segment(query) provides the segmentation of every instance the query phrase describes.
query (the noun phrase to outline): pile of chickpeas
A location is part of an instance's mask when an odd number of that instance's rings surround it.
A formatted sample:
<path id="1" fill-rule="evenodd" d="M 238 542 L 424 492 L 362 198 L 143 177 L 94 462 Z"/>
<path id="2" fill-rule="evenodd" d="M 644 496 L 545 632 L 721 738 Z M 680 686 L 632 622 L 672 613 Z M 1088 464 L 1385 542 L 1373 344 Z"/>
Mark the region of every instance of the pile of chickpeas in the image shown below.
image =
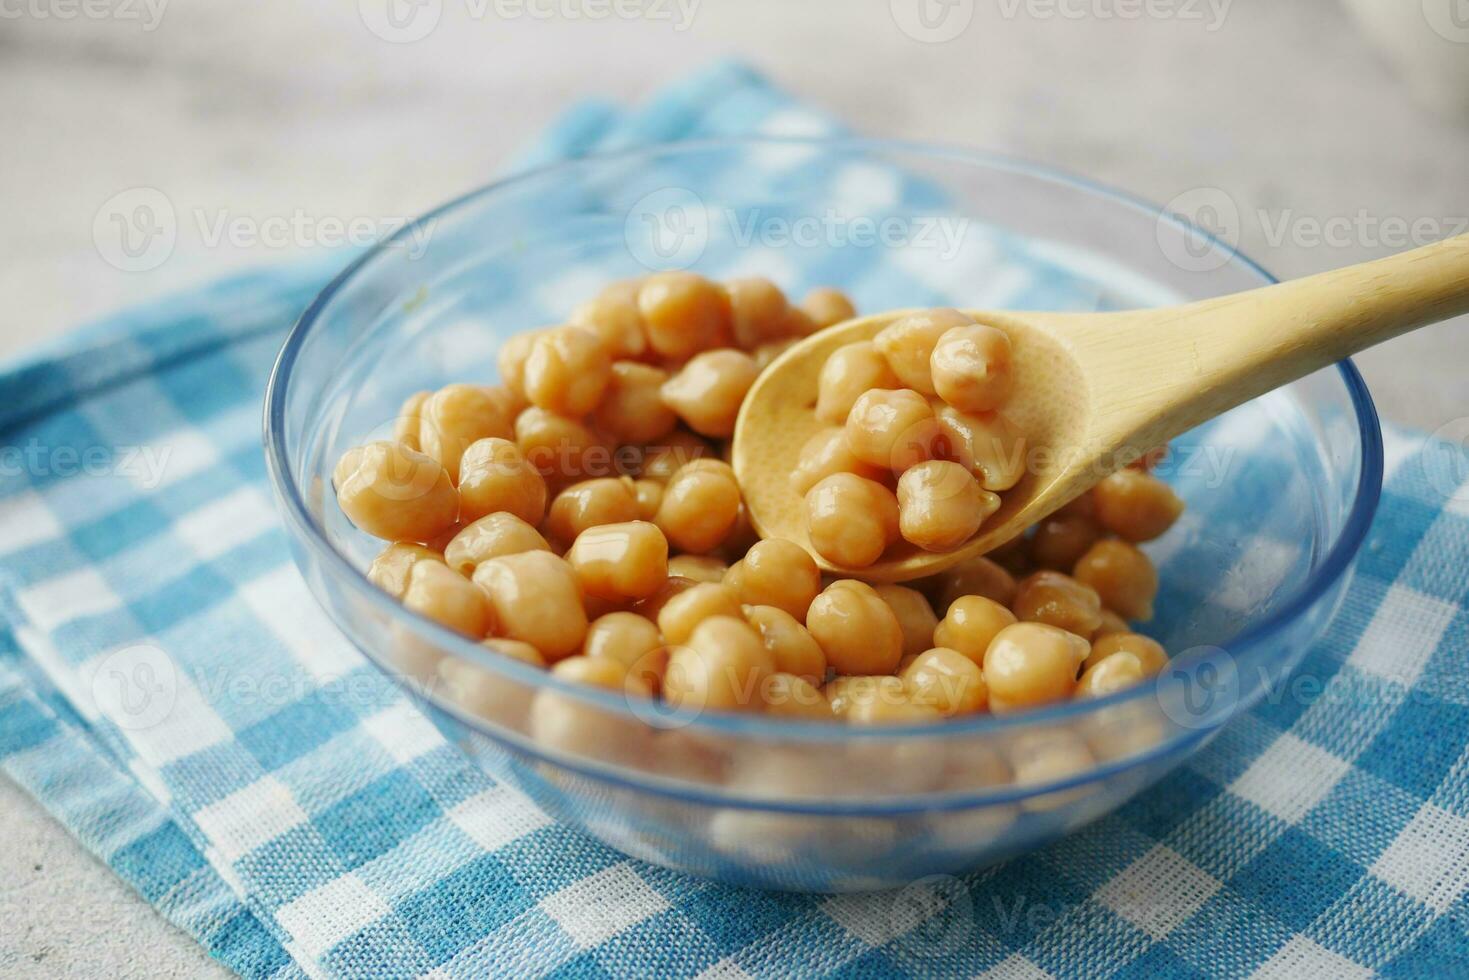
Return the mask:
<path id="1" fill-rule="evenodd" d="M 458 383 L 408 398 L 389 438 L 345 452 L 332 476 L 340 509 L 359 529 L 390 542 L 370 566 L 369 578 L 409 609 L 507 656 L 571 680 L 688 709 L 746 712 L 865 725 L 924 722 L 980 712 L 1013 712 L 1075 697 L 1097 697 L 1144 681 L 1167 662 L 1163 648 L 1128 625 L 1151 618 L 1158 574 L 1137 545 L 1163 534 L 1183 510 L 1179 499 L 1143 466 L 1122 470 L 1000 552 L 904 587 L 825 577 L 804 547 L 783 539 L 758 540 L 748 524 L 737 478 L 725 459 L 739 406 L 761 370 L 790 343 L 856 313 L 841 292 L 816 289 L 797 306 L 764 278 L 717 283 L 688 272 L 669 272 L 613 284 L 560 325 L 515 336 L 499 352 L 500 384 Z M 837 565 L 859 567 L 874 562 L 897 536 L 930 550 L 952 549 L 974 533 L 1021 474 L 1007 451 L 1023 438 L 999 411 L 1009 394 L 1009 341 L 1002 332 L 947 309 L 905 317 L 867 343 L 837 350 L 822 373 L 816 414 L 833 425 L 805 453 L 794 480 L 806 495 L 813 547 Z M 455 701 L 472 706 L 496 704 L 497 675 L 447 656 L 433 667 Z M 552 740 L 570 724 L 566 710 L 537 700 L 528 710 L 533 733 Z M 943 433 L 947 444 L 975 447 L 963 460 L 939 458 L 916 433 Z"/>

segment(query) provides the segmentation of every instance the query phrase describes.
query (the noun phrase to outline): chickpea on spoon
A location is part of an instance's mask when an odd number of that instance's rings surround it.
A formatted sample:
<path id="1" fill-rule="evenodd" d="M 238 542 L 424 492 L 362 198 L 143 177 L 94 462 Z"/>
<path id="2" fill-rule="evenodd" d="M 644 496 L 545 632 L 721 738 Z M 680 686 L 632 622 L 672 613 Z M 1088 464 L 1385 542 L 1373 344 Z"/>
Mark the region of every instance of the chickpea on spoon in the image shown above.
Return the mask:
<path id="1" fill-rule="evenodd" d="M 1247 401 L 1407 331 L 1469 312 L 1469 236 L 1461 236 L 1388 258 L 1260 289 L 1176 307 L 1108 313 L 897 311 L 856 318 L 821 331 L 786 351 L 754 382 L 737 418 L 732 457 L 753 525 L 762 537 L 786 538 L 808 547 L 827 570 L 889 582 L 925 577 L 1003 545 L 1147 451 Z M 962 464 L 947 460 L 957 435 L 974 439 L 1002 398 L 1005 418 L 1029 445 L 995 466 L 1014 471 L 976 484 Z M 988 428 L 977 436 L 1010 450 L 1019 437 Z M 897 474 L 901 514 L 881 480 Z M 804 486 L 800 475 L 829 463 L 815 486 Z M 845 410 L 845 444 L 832 428 Z"/>

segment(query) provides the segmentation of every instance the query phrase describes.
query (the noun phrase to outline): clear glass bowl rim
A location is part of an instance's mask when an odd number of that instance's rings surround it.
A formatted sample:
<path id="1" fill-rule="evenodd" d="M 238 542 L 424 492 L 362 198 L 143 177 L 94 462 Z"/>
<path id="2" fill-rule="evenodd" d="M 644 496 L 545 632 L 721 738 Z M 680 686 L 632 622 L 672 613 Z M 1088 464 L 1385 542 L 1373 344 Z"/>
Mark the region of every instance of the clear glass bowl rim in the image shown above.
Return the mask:
<path id="1" fill-rule="evenodd" d="M 365 573 L 332 545 L 314 519 L 294 477 L 285 442 L 286 396 L 294 364 L 313 326 L 339 291 L 380 254 L 426 227 L 485 197 L 558 173 L 663 156 L 715 150 L 747 151 L 761 147 L 804 147 L 830 152 L 844 149 L 925 157 L 1036 178 L 1086 193 L 1198 236 L 1270 285 L 1278 281 L 1266 269 L 1208 231 L 1139 197 L 1086 178 L 1018 158 L 943 143 L 863 138 L 740 136 L 660 143 L 614 152 L 589 154 L 519 172 L 469 191 L 412 220 L 355 259 L 323 288 L 290 330 L 272 369 L 264 402 L 264 443 L 269 477 L 293 535 L 359 598 L 456 656 L 535 689 L 548 688 L 614 712 L 632 715 L 625 700 L 614 693 L 565 681 L 528 664 L 494 654 L 477 643 L 405 608 L 370 582 Z M 1364 541 L 1379 503 L 1384 469 L 1381 423 L 1363 377 L 1349 359 L 1336 364 L 1356 414 L 1362 466 L 1352 506 L 1337 541 L 1307 580 L 1265 617 L 1223 642 L 1239 657 L 1270 642 L 1273 635 L 1316 603 L 1348 569 Z M 970 735 L 1064 723 L 1153 695 L 1149 684 L 1104 697 L 1068 702 L 1013 715 L 983 715 L 923 725 L 858 728 L 817 721 L 782 720 L 725 712 L 706 712 L 684 725 L 692 731 L 731 736 L 819 742 L 876 741 Z M 1064 784 L 1089 782 L 1145 762 L 1156 750 L 1097 767 Z M 555 763 L 600 779 L 625 782 L 598 765 L 586 769 L 551 758 Z M 501 736 L 462 714 L 452 712 L 486 737 L 499 741 Z M 1182 738 L 1157 748 L 1172 750 L 1193 738 Z M 639 779 L 628 784 L 643 790 L 660 791 Z"/>

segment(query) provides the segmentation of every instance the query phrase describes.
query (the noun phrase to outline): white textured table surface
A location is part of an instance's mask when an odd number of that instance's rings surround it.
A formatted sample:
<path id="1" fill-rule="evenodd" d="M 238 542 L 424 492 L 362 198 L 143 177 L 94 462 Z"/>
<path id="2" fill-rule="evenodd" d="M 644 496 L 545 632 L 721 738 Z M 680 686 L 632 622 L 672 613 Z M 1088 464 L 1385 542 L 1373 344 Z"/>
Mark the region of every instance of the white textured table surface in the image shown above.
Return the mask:
<path id="1" fill-rule="evenodd" d="M 634 8 L 671 11 L 671 19 L 572 21 L 583 0 L 535 0 L 520 6 L 461 0 L 428 0 L 423 10 L 443 10 L 436 30 L 415 43 L 390 43 L 368 30 L 362 17 L 390 0 L 199 0 L 112 5 L 137 15 L 65 19 L 66 0 L 29 0 L 0 7 L 0 205 L 7 231 L 0 239 L 0 357 L 94 316 L 252 264 L 282 261 L 321 246 L 311 239 L 277 246 L 211 240 L 222 226 L 265 227 L 269 220 L 390 219 L 412 215 L 492 176 L 502 159 L 572 100 L 589 95 L 630 101 L 715 57 L 742 56 L 784 86 L 869 134 L 953 141 L 1054 163 L 1161 202 L 1203 187 L 1221 190 L 1239 212 L 1240 246 L 1280 276 L 1295 276 L 1396 251 L 1402 230 L 1428 238 L 1457 231 L 1469 214 L 1469 124 L 1420 106 L 1332 0 L 1164 0 L 1150 8 L 1167 15 L 1128 21 L 1109 1 L 957 0 L 951 10 L 974 18 L 953 41 L 926 44 L 905 34 L 894 15 L 917 0 L 645 0 Z M 0 849 L 0 971 L 10 975 L 195 975 L 205 962 L 187 939 L 174 933 L 10 785 L 0 785 L 10 845 Z M 1395 341 L 1360 360 L 1386 417 L 1431 430 L 1469 413 L 1469 347 L 1458 323 Z M 112 196 L 135 187 L 156 187 L 184 217 L 169 261 L 147 272 L 121 272 L 94 245 L 94 222 Z M 495 10 L 551 12 L 499 18 Z"/>

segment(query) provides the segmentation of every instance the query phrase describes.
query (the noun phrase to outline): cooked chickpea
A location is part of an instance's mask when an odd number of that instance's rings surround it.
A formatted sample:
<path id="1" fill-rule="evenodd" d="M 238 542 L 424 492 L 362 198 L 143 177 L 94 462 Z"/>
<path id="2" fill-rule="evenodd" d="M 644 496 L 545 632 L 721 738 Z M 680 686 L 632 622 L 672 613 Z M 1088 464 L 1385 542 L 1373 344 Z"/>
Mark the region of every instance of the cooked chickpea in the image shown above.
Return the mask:
<path id="1" fill-rule="evenodd" d="M 638 302 L 638 295 L 642 285 L 642 279 L 630 279 L 612 283 L 603 289 L 596 298 L 578 307 L 568 319 L 571 325 L 591 330 L 600 336 L 615 358 L 634 359 L 643 357 L 648 349 Z"/>
<path id="2" fill-rule="evenodd" d="M 937 612 L 946 612 L 954 601 L 964 596 L 975 595 L 990 599 L 1008 608 L 1017 590 L 1017 584 L 1013 576 L 999 564 L 987 557 L 981 556 L 969 559 L 928 580 L 931 593 L 935 598 L 934 607 Z"/>
<path id="3" fill-rule="evenodd" d="M 780 608 L 798 619 L 804 619 L 811 602 L 821 590 L 820 572 L 815 562 L 802 546 L 783 539 L 767 539 L 756 543 L 744 556 L 739 581 L 739 591 L 742 602 L 748 605 L 765 605 Z"/>
<path id="4" fill-rule="evenodd" d="M 713 438 L 728 438 L 733 432 L 736 417 L 746 395 L 760 372 L 753 358 L 742 351 L 724 348 L 704 352 L 696 355 L 662 386 L 662 400 L 687 425 L 697 433 Z"/>
<path id="5" fill-rule="evenodd" d="M 788 301 L 783 292 L 770 280 L 758 276 L 728 281 L 725 285 L 731 307 L 733 336 L 736 344 L 746 350 L 752 350 L 765 342 L 783 337 L 786 333 L 790 321 Z"/>
<path id="6" fill-rule="evenodd" d="M 473 582 L 488 594 L 503 636 L 533 644 L 550 662 L 562 659 L 580 648 L 588 625 L 576 572 L 564 559 L 545 551 L 529 551 L 495 558 L 478 565 L 473 575 Z"/>
<path id="7" fill-rule="evenodd" d="M 631 611 L 656 623 L 665 605 L 675 597 L 701 583 L 685 578 L 671 575 L 657 592 L 647 598 L 633 604 Z"/>
<path id="8" fill-rule="evenodd" d="M 807 532 L 813 548 L 826 559 L 836 565 L 852 568 L 866 567 L 879 559 L 886 547 L 899 538 L 899 508 L 896 496 L 881 484 L 848 473 L 838 473 L 823 479 L 806 494 L 804 502 Z"/>
<path id="9" fill-rule="evenodd" d="M 595 332 L 580 327 L 566 326 L 547 331 L 537 338 L 524 365 L 522 379 L 525 396 L 534 405 L 567 417 L 578 418 L 591 412 L 601 400 L 611 376 L 612 352 L 601 336 Z"/>
<path id="10" fill-rule="evenodd" d="M 1019 623 L 1005 628 L 992 641 L 981 665 L 989 690 L 991 711 L 1002 713 L 1038 706 L 1069 698 L 1075 690 L 1078 668 L 1088 652 L 1088 643 L 1081 638 L 1055 627 L 1037 623 Z"/>
<path id="11" fill-rule="evenodd" d="M 1035 564 L 1042 568 L 1069 572 L 1076 563 L 1099 538 L 1102 530 L 1086 516 L 1057 514 L 1045 519 L 1038 525 L 1030 542 L 1030 557 Z"/>
<path id="12" fill-rule="evenodd" d="M 1020 582 L 1012 609 L 1021 621 L 1046 623 L 1083 637 L 1090 637 L 1101 624 L 1101 600 L 1094 589 L 1062 573 L 1047 570 L 1034 573 Z"/>
<path id="13" fill-rule="evenodd" d="M 597 434 L 578 421 L 533 406 L 522 411 L 515 421 L 515 440 L 526 460 L 547 480 L 561 484 L 583 478 L 599 468 L 598 454 L 606 454 L 606 465 L 610 467 L 610 451 Z"/>
<path id="14" fill-rule="evenodd" d="M 648 277 L 640 288 L 638 301 L 649 346 L 660 356 L 671 361 L 682 361 L 701 351 L 727 345 L 732 339 L 732 316 L 729 297 L 718 285 L 698 275 L 687 272 L 663 272 Z"/>
<path id="15" fill-rule="evenodd" d="M 934 412 L 947 456 L 962 464 L 974 474 L 984 489 L 999 492 L 1013 488 L 1025 474 L 1027 465 L 1027 442 L 1021 430 L 1003 413 L 968 414 L 946 405 L 940 405 Z"/>
<path id="16" fill-rule="evenodd" d="M 827 661 L 822 649 L 803 624 L 787 612 L 774 606 L 755 605 L 746 607 L 744 615 L 748 623 L 757 630 L 765 647 L 771 654 L 776 670 L 805 678 L 813 683 L 819 683 L 826 673 Z"/>
<path id="17" fill-rule="evenodd" d="M 419 440 L 424 453 L 438 460 L 457 484 L 459 478 L 460 460 L 468 446 L 481 439 L 494 437 L 507 438 L 512 435 L 512 423 L 503 413 L 500 403 L 482 387 L 468 384 L 451 384 L 437 391 L 425 401 L 420 410 Z"/>
<path id="18" fill-rule="evenodd" d="M 504 384 L 497 385 L 483 386 L 482 390 L 500 409 L 503 416 L 512 423 L 519 413 L 529 406 L 529 402 L 519 394 Z"/>
<path id="19" fill-rule="evenodd" d="M 502 344 L 497 355 L 497 364 L 502 384 L 519 398 L 527 402 L 524 386 L 524 368 L 535 342 L 545 330 L 532 330 L 513 335 Z"/>
<path id="20" fill-rule="evenodd" d="M 1009 752 L 1015 785 L 1032 786 L 1061 781 L 1095 767 L 1096 760 L 1085 743 L 1069 731 L 1057 731 L 1028 733 L 1016 739 Z M 1074 801 L 1087 792 L 1086 787 L 1047 793 L 1026 799 L 1022 804 L 1023 809 L 1035 811 L 1050 810 Z"/>
<path id="21" fill-rule="evenodd" d="M 1104 607 L 1101 614 L 1102 620 L 1101 624 L 1092 635 L 1092 642 L 1106 635 L 1131 632 L 1131 626 L 1126 620 L 1115 612 Z"/>
<path id="22" fill-rule="evenodd" d="M 660 691 L 668 659 L 668 650 L 663 644 L 662 637 L 656 625 L 640 615 L 621 611 L 605 614 L 590 624 L 583 645 L 583 655 L 591 659 L 606 658 L 619 662 L 629 674 L 639 679 L 652 691 Z"/>
<path id="23" fill-rule="evenodd" d="M 874 587 L 876 592 L 892 610 L 899 623 L 904 639 L 903 657 L 908 659 L 933 647 L 933 635 L 939 621 L 927 598 L 920 592 L 908 587 L 891 584 L 881 584 Z"/>
<path id="24" fill-rule="evenodd" d="M 607 388 L 593 416 L 599 430 L 624 444 L 648 444 L 667 436 L 677 425 L 677 415 L 663 402 L 662 387 L 669 377 L 667 372 L 657 367 L 632 361 L 618 361 L 613 363 Z"/>
<path id="25" fill-rule="evenodd" d="M 814 720 L 831 720 L 834 716 L 830 705 L 825 696 L 808 678 L 788 673 L 777 672 L 770 675 L 761 686 L 760 695 L 765 713 L 779 718 Z"/>
<path id="26" fill-rule="evenodd" d="M 698 625 L 707 619 L 718 616 L 739 617 L 744 614 L 737 594 L 722 584 L 697 583 L 668 598 L 655 618 L 667 644 L 678 645 L 686 643 Z"/>
<path id="27" fill-rule="evenodd" d="M 392 541 L 429 541 L 455 524 L 459 507 L 458 493 L 446 469 L 432 457 L 415 451 L 399 443 L 383 441 L 349 450 L 338 464 L 334 477 L 338 505 L 353 524 L 369 534 Z"/>
<path id="28" fill-rule="evenodd" d="M 586 529 L 577 536 L 565 559 L 575 568 L 585 594 L 606 599 L 641 599 L 654 595 L 668 578 L 668 544 L 662 532 L 653 524 L 639 521 L 596 526 Z"/>
<path id="29" fill-rule="evenodd" d="M 877 334 L 873 342 L 905 387 L 926 395 L 936 394 L 930 365 L 931 357 L 940 338 L 954 328 L 974 325 L 974 320 L 954 309 L 940 308 L 909 315 L 894 322 Z"/>
<path id="30" fill-rule="evenodd" d="M 393 433 L 394 440 L 416 451 L 422 451 L 419 439 L 419 432 L 422 406 L 434 393 L 428 389 L 411 394 L 402 404 L 394 422 Z"/>
<path id="31" fill-rule="evenodd" d="M 1147 621 L 1153 617 L 1153 603 L 1159 588 L 1158 574 L 1149 557 L 1134 546 L 1122 540 L 1108 539 L 1096 543 L 1076 562 L 1073 573 L 1076 580 L 1094 589 L 1105 606 L 1131 621 Z"/>
<path id="32" fill-rule="evenodd" d="M 934 456 L 939 434 L 932 409 L 927 400 L 916 392 L 906 389 L 889 390 L 873 389 L 860 395 L 853 405 L 845 425 L 848 447 L 856 458 L 871 465 L 899 471 Z"/>
<path id="33" fill-rule="evenodd" d="M 800 309 L 808 315 L 817 330 L 857 317 L 857 311 L 850 299 L 842 291 L 829 287 L 820 287 L 810 291 L 801 302 Z"/>
<path id="34" fill-rule="evenodd" d="M 733 471 L 725 462 L 709 459 L 698 459 L 682 466 L 668 483 L 654 521 L 674 546 L 689 553 L 707 553 L 720 545 L 734 529 L 740 514 L 740 490 Z"/>
<path id="35" fill-rule="evenodd" d="M 633 492 L 637 505 L 638 519 L 650 521 L 654 518 L 660 505 L 664 492 L 664 484 L 650 479 L 638 479 L 633 482 Z"/>
<path id="36" fill-rule="evenodd" d="M 1153 540 L 1167 531 L 1182 513 L 1184 505 L 1167 484 L 1143 471 L 1125 469 L 1110 475 L 1093 489 L 1092 493 L 1098 521 L 1108 530 L 1129 541 L 1138 542 Z"/>
<path id="37" fill-rule="evenodd" d="M 874 699 L 853 704 L 844 715 L 849 724 L 865 726 L 886 725 L 913 725 L 940 721 L 944 716 L 937 708 L 908 700 Z"/>
<path id="38" fill-rule="evenodd" d="M 898 389 L 902 384 L 872 342 L 863 341 L 842 346 L 832 353 L 823 365 L 818 378 L 818 398 L 814 414 L 819 420 L 830 425 L 844 425 L 854 405 L 862 394 L 874 389 Z M 888 463 L 885 458 L 880 465 Z"/>
<path id="39" fill-rule="evenodd" d="M 956 463 L 944 461 L 930 461 L 917 464 L 904 472 L 898 483 L 897 495 L 900 509 L 900 533 L 904 539 L 926 550 L 936 552 L 950 551 L 969 540 L 989 516 L 999 510 L 1000 500 L 994 493 L 984 490 L 967 469 Z"/>
<path id="40" fill-rule="evenodd" d="M 996 602 L 980 595 L 958 597 L 948 608 L 945 615 L 934 630 L 932 645 L 955 650 L 982 666 L 987 651 L 999 633 L 1018 622 L 1015 615 L 1008 609 Z"/>
<path id="41" fill-rule="evenodd" d="M 638 720 L 547 688 L 537 694 L 530 711 L 530 731 L 536 740 L 546 746 L 570 753 L 620 761 L 640 757 L 645 750 L 648 731 Z M 562 660 L 551 668 L 552 674 L 564 680 L 597 687 L 622 694 L 630 698 L 648 698 L 653 693 L 619 662 L 605 658 L 594 659 L 577 656 Z"/>
<path id="42" fill-rule="evenodd" d="M 588 529 L 605 525 L 636 521 L 638 516 L 637 502 L 632 488 L 620 478 L 603 477 L 575 484 L 559 493 L 552 502 L 546 517 L 544 528 L 549 538 L 565 547 Z"/>
<path id="43" fill-rule="evenodd" d="M 672 652 L 664 679 L 664 696 L 675 707 L 724 710 L 749 710 L 761 707 L 761 690 L 765 680 L 775 671 L 772 659 L 753 628 L 740 619 L 728 616 L 713 616 L 699 623 L 685 645 L 676 647 Z"/>
<path id="44" fill-rule="evenodd" d="M 549 545 L 539 531 L 522 519 L 510 513 L 494 513 L 486 516 L 462 528 L 449 542 L 444 553 L 444 562 L 463 576 L 471 576 L 479 564 L 502 556 L 530 551 L 550 551 Z"/>
<path id="45" fill-rule="evenodd" d="M 1075 696 L 1081 698 L 1102 697 L 1140 684 L 1146 677 L 1141 661 L 1133 654 L 1126 652 L 1118 652 L 1109 655 L 1084 670 L 1078 682 Z"/>
<path id="46" fill-rule="evenodd" d="M 404 542 L 395 542 L 382 551 L 371 564 L 367 573 L 368 580 L 395 598 L 401 599 L 407 587 L 409 576 L 414 565 L 423 560 L 444 561 L 444 556 L 434 550 L 419 544 Z"/>
<path id="47" fill-rule="evenodd" d="M 824 430 L 811 437 L 804 445 L 791 476 L 791 484 L 795 492 L 803 496 L 821 480 L 838 473 L 850 473 L 878 483 L 890 479 L 890 472 L 880 467 L 872 466 L 857 459 L 848 448 L 844 426 Z"/>
<path id="48" fill-rule="evenodd" d="M 1161 644 L 1149 637 L 1131 632 L 1119 632 L 1098 637 L 1093 643 L 1091 652 L 1082 666 L 1083 670 L 1090 669 L 1102 660 L 1119 653 L 1128 653 L 1137 658 L 1145 676 L 1152 676 L 1161 672 L 1168 664 L 1169 658 Z"/>
<path id="49" fill-rule="evenodd" d="M 876 674 L 893 673 L 903 653 L 904 637 L 896 615 L 871 586 L 852 580 L 842 580 L 828 587 L 812 603 L 807 615 L 806 626 L 825 654 L 828 664 L 839 674 Z"/>
<path id="50" fill-rule="evenodd" d="M 548 488 L 541 476 L 525 457 L 516 443 L 503 438 L 488 438 L 476 441 L 467 448 L 462 456 L 459 481 L 460 520 L 470 522 L 495 512 L 508 512 L 533 525 L 539 524 L 545 515 Z"/>
<path id="51" fill-rule="evenodd" d="M 903 682 L 899 677 L 888 675 L 852 675 L 836 677 L 823 686 L 823 694 L 827 699 L 835 716 L 845 718 L 854 706 L 875 701 L 902 703 L 907 697 Z"/>
<path id="52" fill-rule="evenodd" d="M 973 659 L 955 650 L 939 647 L 920 653 L 901 674 L 910 702 L 935 709 L 948 716 L 984 711 L 988 703 L 988 689 L 980 667 Z"/>
<path id="53" fill-rule="evenodd" d="M 998 410 L 1009 400 L 1013 386 L 1011 341 L 1004 331 L 991 326 L 975 325 L 954 328 L 944 333 L 933 348 L 930 363 L 934 390 L 946 403 L 962 412 L 977 413 Z"/>
<path id="54" fill-rule="evenodd" d="M 711 583 L 723 582 L 729 566 L 723 561 L 717 558 L 699 555 L 679 555 L 668 559 L 668 575 L 691 579 L 696 582 Z"/>
<path id="55" fill-rule="evenodd" d="M 707 441 L 683 429 L 677 429 L 657 441 L 657 445 L 650 446 L 639 475 L 644 479 L 667 484 L 682 467 L 695 460 L 715 457 L 714 450 Z"/>
<path id="56" fill-rule="evenodd" d="M 511 728 L 522 728 L 530 694 L 528 687 L 475 664 L 452 657 L 444 657 L 437 665 L 438 680 L 442 683 L 444 693 L 450 700 L 478 716 Z M 501 639 L 484 640 L 482 645 L 500 655 L 544 669 L 547 665 L 537 649 L 527 644 Z"/>
<path id="57" fill-rule="evenodd" d="M 482 592 L 461 575 L 439 561 L 425 560 L 413 564 L 402 600 L 404 606 L 450 629 L 475 639 L 483 638 L 494 626 L 493 613 Z"/>

